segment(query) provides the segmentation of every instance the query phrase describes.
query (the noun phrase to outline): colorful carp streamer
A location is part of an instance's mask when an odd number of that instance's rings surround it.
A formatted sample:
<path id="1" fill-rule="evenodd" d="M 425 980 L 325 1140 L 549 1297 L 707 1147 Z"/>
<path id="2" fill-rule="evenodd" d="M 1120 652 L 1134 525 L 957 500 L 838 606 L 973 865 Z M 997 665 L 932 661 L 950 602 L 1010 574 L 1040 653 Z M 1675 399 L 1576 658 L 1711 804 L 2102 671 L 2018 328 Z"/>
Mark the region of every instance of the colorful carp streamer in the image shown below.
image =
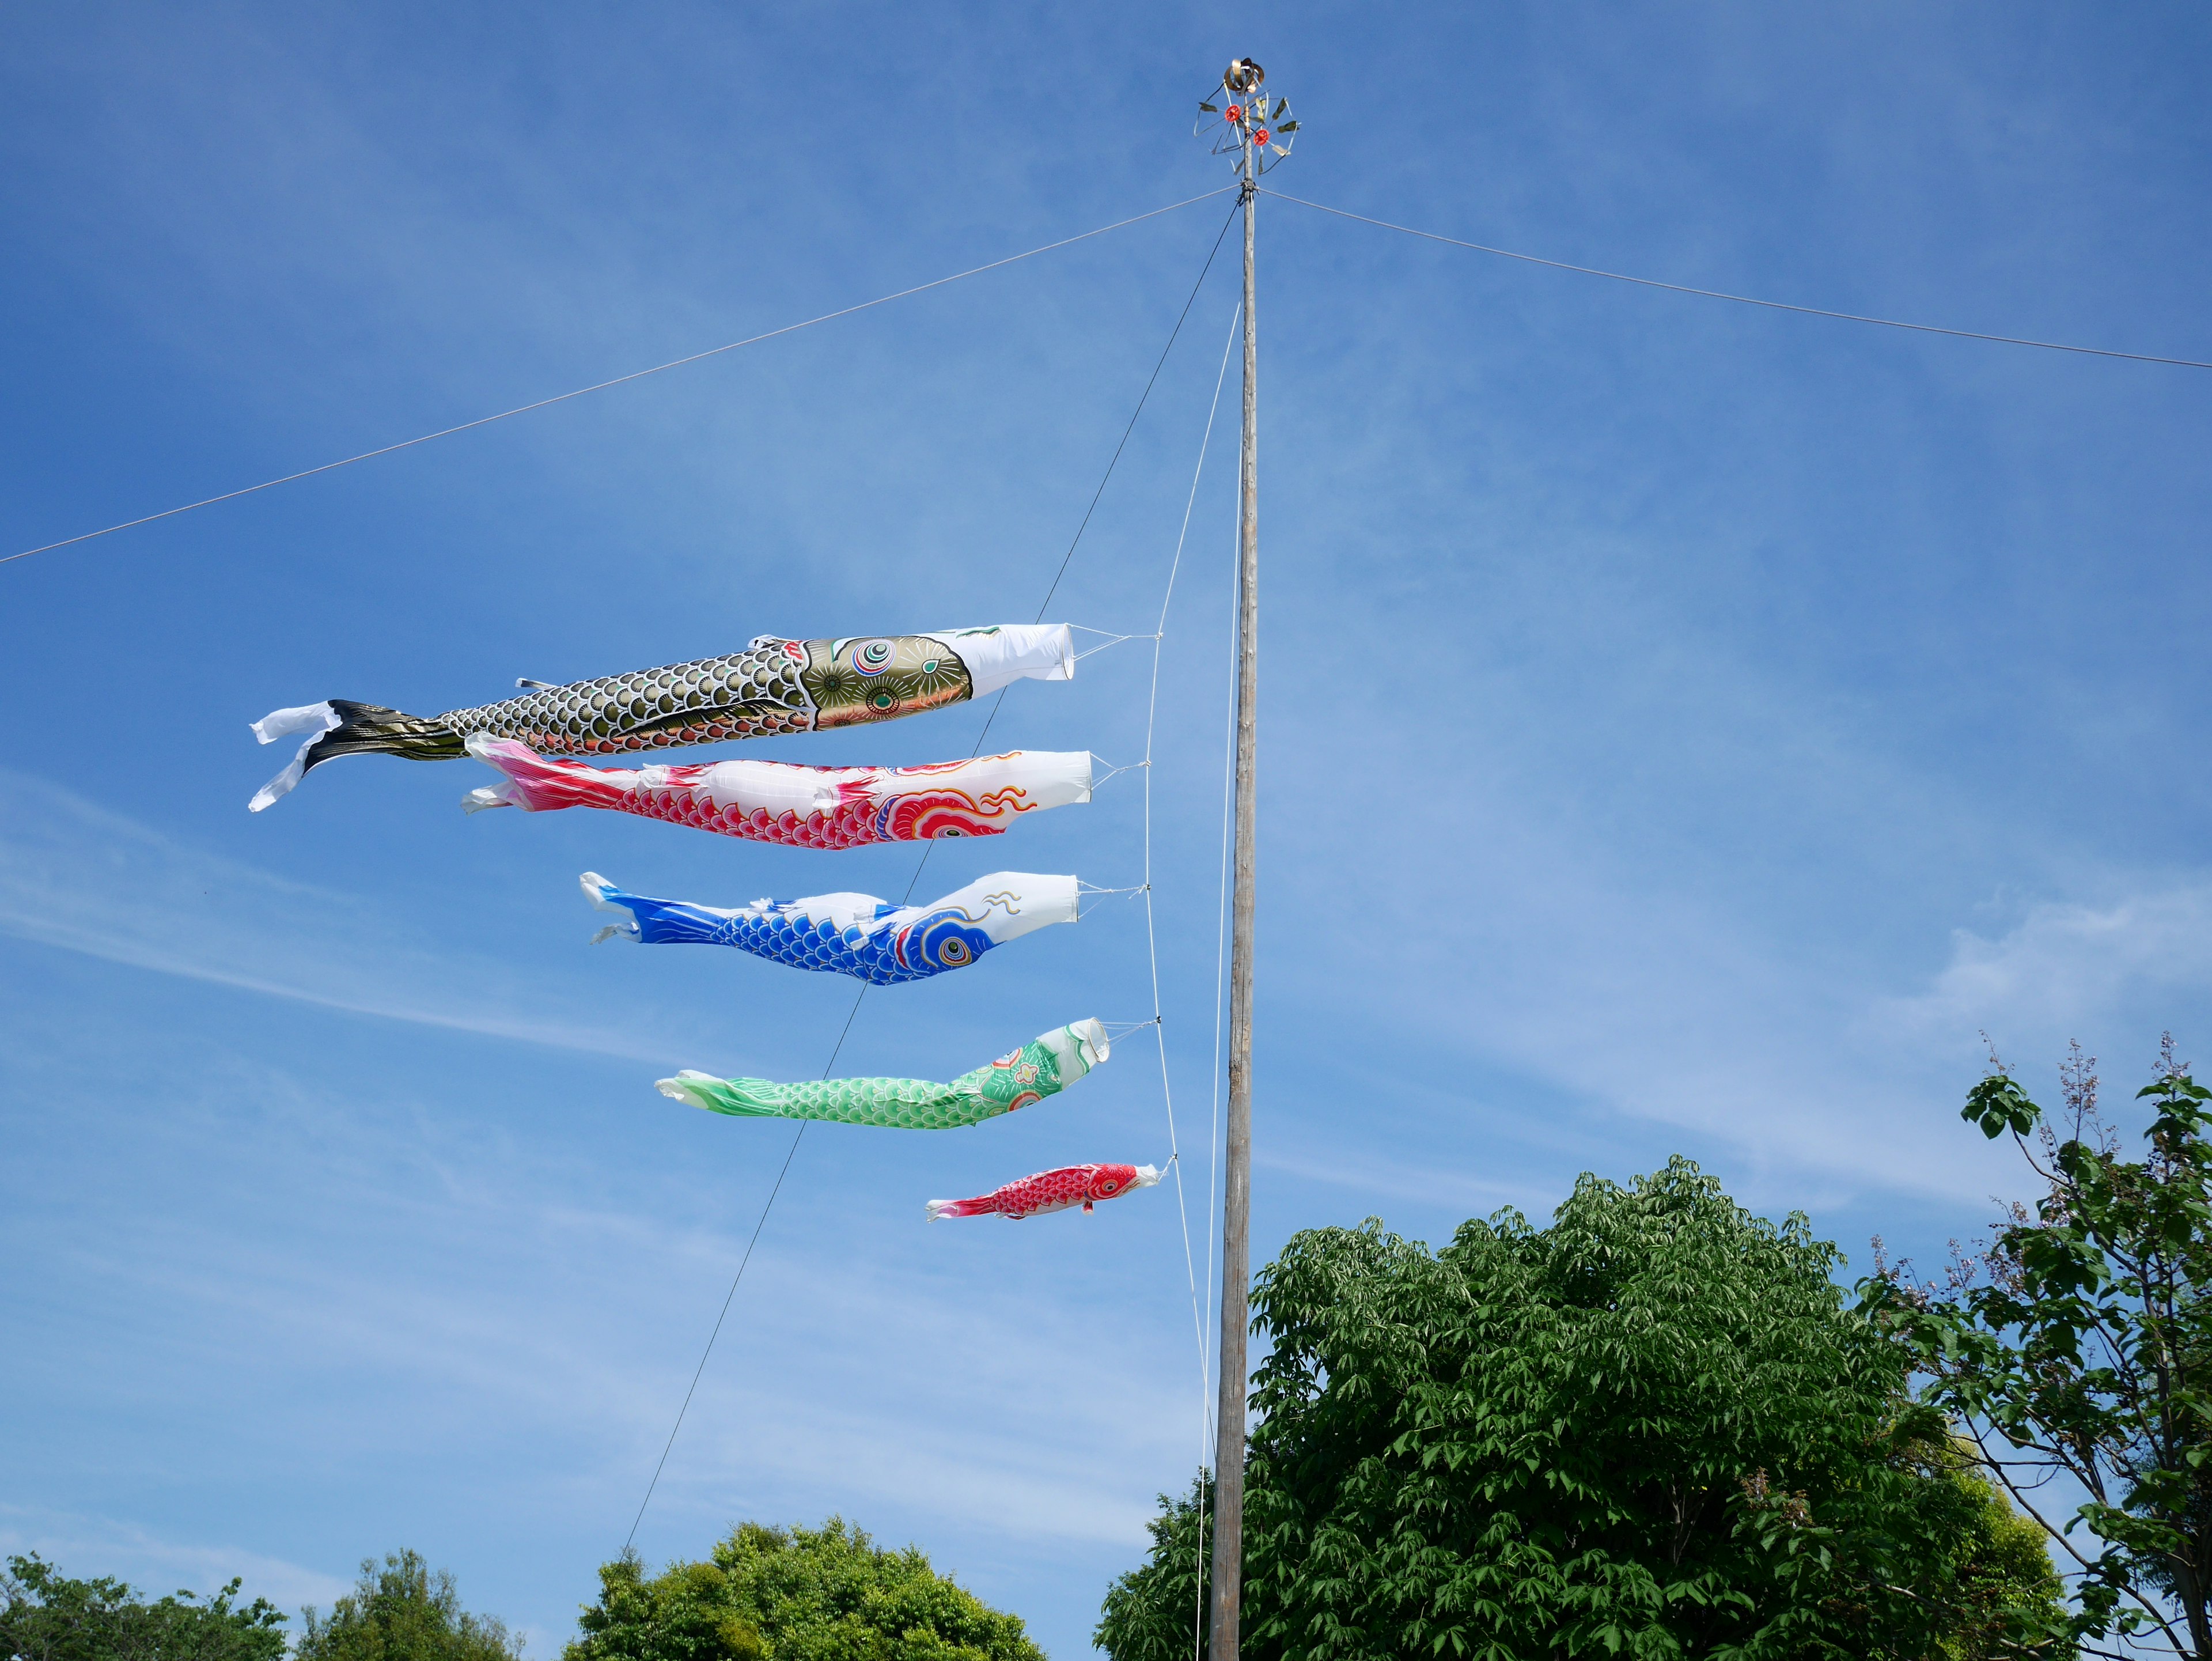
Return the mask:
<path id="1" fill-rule="evenodd" d="M 894 1128 L 933 1129 L 968 1126 L 1023 1108 L 1067 1087 L 1108 1059 L 1110 1047 L 1103 1025 L 1093 1018 L 1064 1026 L 947 1084 L 890 1078 L 846 1079 L 785 1084 L 750 1079 L 723 1080 L 688 1069 L 656 1083 L 662 1094 L 724 1115 L 824 1120 Z"/>
<path id="2" fill-rule="evenodd" d="M 339 700 L 277 710 L 252 725 L 261 743 L 310 733 L 290 764 L 255 794 L 249 808 L 260 812 L 297 785 L 307 770 L 340 756 L 380 751 L 416 759 L 458 759 L 469 736 L 478 733 L 520 740 L 542 753 L 602 755 L 840 727 L 898 718 L 986 695 L 1023 678 L 1070 680 L 1076 656 L 1067 625 L 1017 624 L 898 636 L 799 641 L 762 636 L 739 654 L 558 686 L 533 683 L 528 695 L 424 719 L 376 705 Z"/>
<path id="3" fill-rule="evenodd" d="M 469 751 L 507 776 L 506 783 L 472 791 L 462 802 L 467 811 L 509 806 L 540 812 L 580 806 L 614 809 L 757 842 L 832 849 L 878 843 L 1000 834 L 1024 812 L 1091 800 L 1091 758 L 1088 752 L 1020 751 L 903 768 L 835 767 L 745 760 L 621 770 L 539 757 L 518 741 L 477 733 L 465 740 Z"/>
<path id="4" fill-rule="evenodd" d="M 600 910 L 623 914 L 623 921 L 601 928 L 594 941 L 619 937 L 647 944 L 700 943 L 731 946 L 794 967 L 848 975 L 873 985 L 895 985 L 967 966 L 993 947 L 1050 924 L 1078 921 L 1079 889 L 1076 877 L 1000 872 L 926 905 L 893 906 L 871 895 L 842 892 L 784 903 L 763 898 L 736 910 L 648 897 L 624 892 L 593 872 L 580 879 L 585 896 Z"/>
<path id="5" fill-rule="evenodd" d="M 1097 1202 L 1111 1199 L 1134 1188 L 1152 1186 L 1160 1180 L 1160 1171 L 1153 1166 L 1121 1164 L 1089 1164 L 1051 1170 L 1011 1182 L 984 1196 L 960 1200 L 930 1200 L 926 1207 L 930 1223 L 943 1218 L 997 1214 L 1014 1220 L 1079 1207 L 1085 1214 L 1092 1211 Z"/>

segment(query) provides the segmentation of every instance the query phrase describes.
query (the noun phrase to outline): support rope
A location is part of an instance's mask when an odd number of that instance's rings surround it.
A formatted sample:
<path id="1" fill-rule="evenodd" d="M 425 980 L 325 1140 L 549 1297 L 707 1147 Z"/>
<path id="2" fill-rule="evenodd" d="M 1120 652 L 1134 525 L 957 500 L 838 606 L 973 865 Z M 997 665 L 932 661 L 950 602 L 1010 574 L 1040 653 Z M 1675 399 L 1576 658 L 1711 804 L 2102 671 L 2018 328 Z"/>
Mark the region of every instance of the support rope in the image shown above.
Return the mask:
<path id="1" fill-rule="evenodd" d="M 1152 864 L 1152 763 L 1160 665 L 1166 624 L 1221 392 L 1243 309 L 1241 298 L 1232 315 L 1171 564 L 1155 634 L 1146 721 L 1143 834 L 1143 890 L 1150 977 L 1164 1099 L 1170 1139 L 1170 1166 L 1175 1173 L 1178 1214 L 1190 1293 L 1197 1356 L 1201 1449 L 1210 1436 L 1207 1345 L 1190 1235 L 1166 1046 L 1159 976 Z"/>
<path id="2" fill-rule="evenodd" d="M 785 1157 L 783 1165 L 763 1208 L 726 1297 L 685 1396 L 652 1478 L 625 1541 L 624 1552 L 628 1552 L 634 1542 L 635 1535 L 667 1461 L 703 1372 L 726 1319 L 735 1294 L 767 1220 L 779 1194 L 795 1156 L 799 1143 L 803 1139 L 809 1122 L 801 1121 Z M 1225 219 L 1195 283 L 1179 314 L 1167 342 L 1147 380 L 1129 423 L 1125 429 L 1109 460 L 1100 484 L 1093 497 L 1060 563 L 1038 614 L 1037 620 L 1041 622 L 1066 570 L 1103 496 L 1107 484 L 1110 481 L 1136 423 L 1156 384 L 1162 368 L 1176 341 L 1218 252 L 1220 244 L 1235 214 L 1233 208 L 1230 219 Z M 1150 782 L 1151 717 L 1148 713 L 1146 760 L 1130 766 L 1146 769 L 1147 783 L 1145 827 L 1146 856 L 1146 879 L 1140 890 L 1146 895 L 1148 936 L 1150 930 L 1150 884 L 1149 864 L 1150 814 Z M 821 1076 L 826 1080 L 833 1068 L 855 1019 L 861 1003 L 871 989 L 864 983 L 856 997 Z M 1002 688 L 994 702 L 989 714 L 971 749 L 971 757 L 981 754 L 984 742 L 1003 703 L 1006 689 Z M 935 844 L 925 843 L 901 904 L 905 904 L 910 902 Z M 1154 1004 L 1154 1015 L 1149 1021 L 1128 1024 L 1127 1031 L 1133 1031 L 1146 1025 L 1158 1027 L 1161 1019 L 1158 1008 L 1157 961 L 1155 953 L 1153 968 Z M 1154 697 L 1156 703 L 1158 645 L 1159 636 L 1156 634 L 1152 638 L 1155 642 Z M 938 283 L 921 285 L 925 288 L 934 286 L 957 279 L 953 277 L 938 279 Z M 1184 1230 L 1187 1262 L 1189 1256 L 1187 1222 Z M 1176 207 L 1188 205 L 1190 202 L 1205 199 L 1200 197 L 1172 205 Z M 1182 544 L 1180 537 L 1177 545 L 1176 560 L 1179 564 Z M 1178 1164 L 1178 1199 L 1181 1205 L 1180 1167 Z M 1174 578 L 1171 569 L 1169 593 L 1171 598 Z M 1162 614 L 1162 626 L 1164 630 L 1166 605 L 1164 601 Z M 1218 379 L 1214 401 L 1218 406 L 1219 383 Z M 1172 1113 L 1170 1103 L 1170 1128 L 1171 1143 L 1173 1136 Z M 1172 211 L 1173 208 L 1154 210 L 1154 214 Z M 1210 435 L 1212 418 L 1210 411 L 1207 430 Z M 1164 1080 L 1165 1069 L 1164 1051 L 1163 1047 L 1163 1067 Z M 1188 526 L 1188 510 L 1187 507 L 1185 520 L 1185 530 Z M 1050 248 L 1066 245 L 1065 243 L 1048 245 Z M 1200 1339 L 1202 1359 L 1203 1355 L 1203 1335 L 1201 1331 Z M 696 357 L 679 361 L 679 362 L 696 361 Z M 1200 461 L 1202 466 L 1204 448 L 1201 445 Z M 1194 477 L 1193 487 L 1194 497 L 1197 483 Z M 1026 254 L 1012 257 L 1017 259 L 1028 257 Z M 1097 235 L 1103 232 L 1091 232 L 1085 235 Z M 918 289 L 903 291 L 907 293 L 920 292 Z M 988 266 L 976 268 L 977 271 L 993 269 Z M 1127 767 L 1115 770 L 1115 771 L 1130 770 Z M 576 392 L 562 396 L 570 397 L 581 395 Z M 831 317 L 846 314 L 838 313 L 827 315 Z M 1136 222 L 1132 220 L 1121 222 L 1124 224 Z M 1101 229 L 1107 230 L 1119 228 L 1109 226 Z M 1047 251 L 1039 248 L 1030 252 L 1038 252 Z M 879 301 L 867 303 L 872 305 L 884 303 Z M 807 326 L 803 325 L 791 326 L 794 328 Z M 733 348 L 726 347 L 715 350 L 726 350 Z M 649 370 L 639 373 L 648 374 L 657 372 Z M 1155 216 L 1146 214 L 1139 218 Z M 714 355 L 708 353 L 696 356 L 702 356 Z M 676 367 L 672 364 L 659 367 L 665 368 Z M 494 420 L 502 417 L 494 417 L 486 419 Z M 526 408 L 543 407 L 541 405 L 532 405 Z M 416 440 L 410 442 L 422 442 L 425 440 Z M 848 311 L 865 308 L 855 307 Z M 975 274 L 971 272 L 959 274 L 963 276 Z M 1206 195 L 1218 195 L 1219 191 Z M 885 299 L 901 297 L 894 295 Z M 171 512 L 180 512 L 187 509 L 177 509 Z M 1073 237 L 1070 241 L 1083 240 Z M 591 391 L 598 388 L 586 388 L 581 390 Z M 33 550 L 27 551 L 37 552 L 44 550 Z M 338 463 L 331 465 L 342 465 L 347 464 Z M 777 332 L 790 332 L 789 329 Z M 743 344 L 750 343 L 740 342 L 734 344 Z M 430 438 L 444 435 L 431 435 Z M 327 471 L 327 468 L 310 471 Z M 611 381 L 603 385 L 617 384 Z M 556 402 L 561 400 L 554 399 L 546 402 Z M 636 379 L 636 375 L 624 379 Z M 98 536 L 105 532 L 91 533 Z M 258 490 L 266 486 L 252 487 Z M 210 500 L 220 500 L 228 498 L 215 498 Z M 22 557 L 11 555 L 10 558 Z M 996 263 L 1006 264 L 1011 260 Z M 237 492 L 233 494 L 245 494 L 247 492 Z M 86 538 L 74 538 L 71 540 L 82 540 Z M 518 411 L 507 413 L 521 413 Z M 405 447 L 404 445 L 391 447 Z M 471 423 L 478 426 L 483 423 Z M 110 527 L 119 529 L 126 526 Z M 462 429 L 447 429 L 457 431 Z M 287 482 L 281 480 L 271 483 Z M 58 544 L 51 546 L 65 545 Z M 1224 355 L 1224 371 L 1226 359 Z M 352 459 L 367 459 L 363 457 Z"/>
<path id="3" fill-rule="evenodd" d="M 2212 362 L 2112 350 L 1941 326 L 1785 302 L 1686 285 L 1565 262 L 1455 238 L 1335 208 L 1267 188 L 1262 193 L 1321 212 L 1420 238 L 1527 264 L 1640 286 L 1772 310 L 1917 332 L 2117 360 L 2212 370 Z"/>
<path id="4" fill-rule="evenodd" d="M 81 543 L 380 457 L 710 358 L 899 300 L 1085 240 L 1193 204 L 1234 187 L 1224 187 L 975 267 L 775 329 L 456 425 L 225 493 L 0 557 L 0 564 Z"/>
<path id="5" fill-rule="evenodd" d="M 1036 621 L 1041 623 L 1084 535 L 1163 368 L 1229 228 L 1237 216 L 1237 207 L 1234 205 L 1224 221 L 1205 263 L 1182 307 L 1109 461 L 1100 484 L 1090 503 L 1040 608 Z"/>
<path id="6" fill-rule="evenodd" d="M 1157 640 L 1161 637 L 1158 635 L 1122 634 L 1111 636 L 1098 644 L 1077 652 L 1073 660 L 1078 661 L 1116 645 L 1133 640 Z M 1085 629 L 1085 632 L 1104 632 Z M 1085 626 L 1071 624 L 1071 628 L 1082 628 Z"/>
<path id="7" fill-rule="evenodd" d="M 1078 888 L 1079 896 L 1090 897 L 1121 897 L 1147 891 L 1147 885 L 1140 885 L 1116 887 L 1100 886 L 1079 880 Z"/>
<path id="8" fill-rule="evenodd" d="M 1218 1247 L 1220 1243 L 1217 1205 L 1221 1195 L 1223 1045 L 1227 965 L 1237 695 L 1238 636 L 1242 576 L 1242 559 L 1234 560 L 1229 620 L 1222 796 L 1221 843 L 1218 870 L 1217 958 L 1213 999 L 1214 1023 L 1210 1110 L 1206 1296 L 1209 1304 L 1218 1301 Z M 1194 1661 L 1198 1661 L 1205 1648 L 1205 1609 L 1208 1589 L 1205 1537 L 1212 1511 L 1206 1498 L 1202 1478 L 1214 1445 L 1213 1398 L 1205 1391 L 1198 1511 L 1198 1565 L 1194 1622 Z M 1212 1377 L 1212 1356 L 1200 1329 L 1201 1380 Z M 1232 547 L 1241 526 L 1241 501 L 1232 530 Z"/>

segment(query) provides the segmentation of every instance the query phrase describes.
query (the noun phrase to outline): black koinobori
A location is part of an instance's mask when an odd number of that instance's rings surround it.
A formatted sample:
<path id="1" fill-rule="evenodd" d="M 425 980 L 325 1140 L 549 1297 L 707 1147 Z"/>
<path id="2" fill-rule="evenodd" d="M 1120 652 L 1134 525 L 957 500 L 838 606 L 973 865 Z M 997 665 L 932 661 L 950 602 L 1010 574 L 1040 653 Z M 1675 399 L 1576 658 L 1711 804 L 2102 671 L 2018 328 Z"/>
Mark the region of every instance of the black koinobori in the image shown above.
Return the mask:
<path id="1" fill-rule="evenodd" d="M 310 768 L 342 756 L 379 752 L 424 760 L 460 759 L 474 733 L 516 739 L 543 753 L 605 755 L 840 727 L 896 719 L 982 696 L 1022 678 L 1072 679 L 1075 654 L 1066 624 L 1006 625 L 902 636 L 800 640 L 761 636 L 741 653 L 558 686 L 538 684 L 524 696 L 424 718 L 384 707 L 342 699 L 276 710 L 252 725 L 261 743 L 310 733 L 289 765 L 261 788 L 248 805 L 258 812 L 291 790 Z"/>

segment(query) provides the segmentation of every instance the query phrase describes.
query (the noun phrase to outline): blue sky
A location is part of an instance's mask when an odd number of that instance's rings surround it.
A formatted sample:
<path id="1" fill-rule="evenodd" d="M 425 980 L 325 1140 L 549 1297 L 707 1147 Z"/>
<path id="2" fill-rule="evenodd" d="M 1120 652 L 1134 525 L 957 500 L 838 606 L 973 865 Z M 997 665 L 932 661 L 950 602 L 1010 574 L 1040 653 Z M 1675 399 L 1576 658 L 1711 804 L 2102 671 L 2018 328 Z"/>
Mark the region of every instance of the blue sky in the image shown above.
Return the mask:
<path id="1" fill-rule="evenodd" d="M 0 1120 L 1 1544 L 159 1586 L 219 1581 L 325 1604 L 362 1555 L 414 1544 L 551 1655 L 625 1533 L 788 1133 L 683 1110 L 649 1088 L 668 1069 L 813 1076 L 849 1008 L 849 984 L 717 952 L 592 948 L 577 872 L 708 903 L 906 886 L 912 852 L 769 850 L 601 814 L 461 816 L 477 767 L 349 760 L 258 818 L 243 803 L 276 764 L 245 723 L 332 694 L 431 712 L 554 681 L 730 650 L 757 635 L 895 631 L 1032 618 L 1224 213 L 1226 197 L 1002 271 L 437 444 L 0 569 Z M 2170 1026 L 2188 1056 L 2212 1039 L 2203 551 L 2212 374 L 1937 339 L 1741 308 L 1509 264 L 1267 203 L 1261 214 L 1264 665 L 1255 1246 L 1370 1214 L 1425 1239 L 1504 1203 L 1544 1214 L 1585 1169 L 1622 1179 L 1684 1152 L 1764 1212 L 1803 1208 L 1863 1267 L 1873 1232 L 1923 1255 L 1978 1226 L 2018 1174 L 1954 1115 L 1989 1035 L 2036 1089 L 2075 1037 L 2131 1092 Z M 0 526 L 20 549 L 398 440 L 951 272 L 1225 183 L 1187 130 L 1190 106 L 1231 54 L 1257 56 L 1306 122 L 1283 188 L 1341 207 L 1564 259 L 1850 311 L 2203 359 L 2211 21 L 2193 8 L 167 8 L 91 4 L 17 15 L 0 68 Z M 1158 1065 L 1137 1040 L 1069 1097 L 967 1134 L 809 1133 L 638 1537 L 648 1559 L 699 1554 L 732 1520 L 849 1518 L 933 1557 L 1068 1656 L 1199 1445 L 1197 1365 L 1176 1202 L 1164 1187 L 1083 1217 L 923 1228 L 921 1203 L 1069 1160 L 1165 1156 Z M 1194 1173 L 1205 1160 L 1232 497 L 1218 433 L 1164 646 L 1154 827 L 1171 1078 Z M 950 1076 L 1060 1021 L 1150 1013 L 1141 911 L 1120 900 L 945 979 L 867 998 L 839 1069 Z M 1052 610 L 1114 632 L 1152 628 L 1235 295 L 1227 264 L 1208 281 Z M 1141 755 L 1148 650 L 1132 642 L 1008 696 L 993 742 Z M 932 894 L 1000 867 L 1136 881 L 1142 795 L 1131 773 L 1093 803 L 931 860 Z M 742 753 L 899 764 L 967 753 L 980 709 Z"/>

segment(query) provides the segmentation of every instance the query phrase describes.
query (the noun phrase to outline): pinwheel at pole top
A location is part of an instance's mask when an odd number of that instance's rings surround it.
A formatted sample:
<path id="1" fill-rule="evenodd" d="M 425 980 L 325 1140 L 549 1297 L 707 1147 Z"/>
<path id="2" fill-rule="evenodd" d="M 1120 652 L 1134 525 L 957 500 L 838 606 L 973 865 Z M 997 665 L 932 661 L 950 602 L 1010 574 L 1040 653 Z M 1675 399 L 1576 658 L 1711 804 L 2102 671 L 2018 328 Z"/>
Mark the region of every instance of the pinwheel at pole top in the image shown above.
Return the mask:
<path id="1" fill-rule="evenodd" d="M 1272 108 L 1261 88 L 1266 72 L 1249 57 L 1231 64 L 1215 95 L 1224 102 L 1200 100 L 1194 136 L 1212 138 L 1212 154 L 1243 156 L 1249 142 L 1255 173 L 1267 172 L 1289 155 L 1299 125 L 1286 98 L 1276 100 Z"/>

